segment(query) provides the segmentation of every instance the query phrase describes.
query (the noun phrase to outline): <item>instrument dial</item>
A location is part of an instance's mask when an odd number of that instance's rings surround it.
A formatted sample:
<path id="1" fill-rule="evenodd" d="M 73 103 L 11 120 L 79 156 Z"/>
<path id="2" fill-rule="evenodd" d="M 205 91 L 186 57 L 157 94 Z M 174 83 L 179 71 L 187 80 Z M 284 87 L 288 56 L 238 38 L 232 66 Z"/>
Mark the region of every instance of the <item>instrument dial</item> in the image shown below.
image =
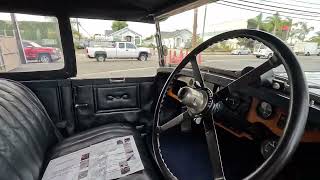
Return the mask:
<path id="1" fill-rule="evenodd" d="M 262 101 L 258 107 L 257 111 L 259 115 L 260 116 L 264 119 L 266 119 L 270 118 L 273 112 L 273 110 L 272 105 L 268 103 L 263 101 L 263 103 Z"/>

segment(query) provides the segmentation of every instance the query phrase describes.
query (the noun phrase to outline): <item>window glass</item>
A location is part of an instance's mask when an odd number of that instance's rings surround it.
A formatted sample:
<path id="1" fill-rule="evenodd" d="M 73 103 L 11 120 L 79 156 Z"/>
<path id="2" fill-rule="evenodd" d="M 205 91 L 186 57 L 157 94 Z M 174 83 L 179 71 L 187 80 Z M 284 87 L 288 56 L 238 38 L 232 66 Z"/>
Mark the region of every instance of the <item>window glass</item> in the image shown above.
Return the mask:
<path id="1" fill-rule="evenodd" d="M 136 49 L 136 48 L 133 44 L 129 43 L 126 43 L 126 47 L 130 49 Z"/>
<path id="2" fill-rule="evenodd" d="M 123 43 L 119 43 L 119 48 L 125 48 L 125 44 Z"/>
<path id="3" fill-rule="evenodd" d="M 64 67 L 64 61 L 59 29 L 56 17 L 21 14 L 11 13 L 0 13 L 0 72 L 17 72 L 40 71 L 56 70 Z"/>
<path id="4" fill-rule="evenodd" d="M 70 18 L 73 32 L 73 40 L 76 48 L 77 74 L 77 78 L 115 78 L 138 77 L 147 77 L 156 75 L 157 69 L 159 66 L 158 53 L 157 53 L 155 36 L 156 29 L 154 24 L 122 21 L 91 19 L 75 18 Z"/>
<path id="5" fill-rule="evenodd" d="M 255 29 L 267 32 L 274 35 L 284 41 L 296 55 L 302 67 L 306 73 L 307 78 L 310 83 L 320 84 L 320 25 L 319 13 L 315 11 L 315 8 L 320 8 L 320 4 L 314 0 L 294 1 L 281 0 L 277 1 L 272 0 L 266 1 L 257 0 L 247 1 L 236 0 L 232 1 L 221 1 L 213 2 L 191 10 L 169 17 L 160 23 L 162 43 L 167 50 L 166 63 L 174 65 L 178 64 L 186 54 L 198 45 L 212 37 L 227 31 L 238 29 Z M 250 39 L 239 38 L 226 40 L 212 45 L 202 52 L 198 57 L 198 61 L 202 69 L 215 68 L 230 70 L 241 70 L 248 66 L 256 67 L 263 63 L 274 54 L 267 46 Z M 274 70 L 275 74 L 282 76 L 286 74 L 282 65 Z"/>

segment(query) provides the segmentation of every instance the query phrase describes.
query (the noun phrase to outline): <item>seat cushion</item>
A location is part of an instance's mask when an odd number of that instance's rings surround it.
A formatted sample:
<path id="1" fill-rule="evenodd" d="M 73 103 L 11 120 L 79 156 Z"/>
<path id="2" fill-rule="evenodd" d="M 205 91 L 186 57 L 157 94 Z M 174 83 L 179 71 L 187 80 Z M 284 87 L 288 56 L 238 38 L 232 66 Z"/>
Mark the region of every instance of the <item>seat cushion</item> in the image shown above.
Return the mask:
<path id="1" fill-rule="evenodd" d="M 83 132 L 71 137 L 66 139 L 59 143 L 53 148 L 49 154 L 49 158 L 48 161 L 56 158 L 79 150 L 90 146 L 91 145 L 114 138 L 119 137 L 131 135 L 134 137 L 142 162 L 144 166 L 144 170 L 135 173 L 124 177 L 120 178 L 120 180 L 153 180 L 160 179 L 158 171 L 153 167 L 156 167 L 151 156 L 150 155 L 145 143 L 137 130 L 133 127 L 127 124 L 110 124 L 103 126 Z"/>
<path id="2" fill-rule="evenodd" d="M 30 90 L 20 83 L 8 80 L 0 79 L 0 180 L 26 180 L 39 179 L 44 162 L 46 157 L 46 153 L 52 146 L 58 142 L 59 138 L 58 139 L 59 134 L 43 106 L 39 100 Z"/>

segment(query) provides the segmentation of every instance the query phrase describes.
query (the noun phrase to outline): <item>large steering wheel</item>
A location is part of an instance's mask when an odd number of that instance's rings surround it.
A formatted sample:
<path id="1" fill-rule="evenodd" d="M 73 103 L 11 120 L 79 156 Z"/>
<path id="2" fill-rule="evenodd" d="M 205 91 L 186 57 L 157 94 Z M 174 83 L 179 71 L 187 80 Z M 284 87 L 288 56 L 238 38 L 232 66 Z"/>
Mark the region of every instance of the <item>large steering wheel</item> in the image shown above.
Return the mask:
<path id="1" fill-rule="evenodd" d="M 226 179 L 224 174 L 217 137 L 214 121 L 215 113 L 218 107 L 218 102 L 224 99 L 231 93 L 240 88 L 244 88 L 257 80 L 263 74 L 270 70 L 283 64 L 287 73 L 290 85 L 290 97 L 289 110 L 285 128 L 276 148 L 272 154 L 253 172 L 245 178 L 249 180 L 256 179 L 262 180 L 271 179 L 281 170 L 288 161 L 296 149 L 303 134 L 308 114 L 309 104 L 309 95 L 304 73 L 295 55 L 284 42 L 271 34 L 255 30 L 235 30 L 226 32 L 211 38 L 201 44 L 186 56 L 170 75 L 165 83 L 158 99 L 155 111 L 152 139 L 153 152 L 157 163 L 164 177 L 169 180 L 177 179 L 167 166 L 161 154 L 159 138 L 160 134 L 170 128 L 178 125 L 186 119 L 193 119 L 196 117 L 201 117 L 205 132 L 213 174 L 215 180 L 221 180 Z M 264 63 L 243 75 L 214 94 L 206 87 L 196 60 L 196 56 L 201 52 L 213 44 L 233 38 L 246 38 L 256 40 L 266 45 L 274 52 L 274 56 Z M 194 79 L 198 82 L 196 88 L 192 88 L 184 87 L 179 90 L 178 96 L 183 104 L 187 106 L 187 110 L 171 120 L 161 125 L 159 123 L 159 119 L 162 103 L 170 85 L 176 76 L 190 61 Z"/>

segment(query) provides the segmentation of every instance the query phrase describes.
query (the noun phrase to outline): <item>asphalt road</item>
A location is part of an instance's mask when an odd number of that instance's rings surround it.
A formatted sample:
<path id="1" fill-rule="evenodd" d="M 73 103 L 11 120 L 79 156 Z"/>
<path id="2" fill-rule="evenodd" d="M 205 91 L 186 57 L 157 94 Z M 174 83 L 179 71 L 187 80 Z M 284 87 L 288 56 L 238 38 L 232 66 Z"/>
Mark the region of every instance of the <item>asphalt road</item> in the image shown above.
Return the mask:
<path id="1" fill-rule="evenodd" d="M 156 69 L 159 67 L 158 62 L 158 56 L 152 56 L 150 60 L 142 62 L 135 59 L 109 59 L 105 62 L 98 62 L 94 59 L 90 59 L 85 56 L 85 54 L 77 54 L 77 63 L 78 73 L 77 78 L 84 78 L 107 77 L 128 77 L 151 76 L 156 74 Z M 203 55 L 201 65 L 231 70 L 240 70 L 247 66 L 251 66 L 255 67 L 261 64 L 267 60 L 265 59 L 259 59 L 252 55 Z M 305 71 L 320 71 L 320 56 L 298 56 L 300 62 L 302 66 Z M 280 67 L 274 70 L 280 72 L 284 72 L 284 67 Z"/>
<path id="2" fill-rule="evenodd" d="M 157 55 L 152 56 L 149 61 L 139 61 L 136 59 L 107 59 L 106 62 L 98 62 L 93 58 L 88 58 L 83 51 L 79 51 L 76 53 L 77 63 L 77 78 L 96 78 L 119 77 L 135 77 L 152 76 L 156 74 L 156 71 L 159 66 L 158 59 Z M 252 55 L 202 55 L 202 66 L 207 66 L 224 69 L 233 70 L 240 70 L 247 66 L 251 66 L 255 67 L 261 64 L 267 60 L 265 59 L 259 59 Z M 63 59 L 53 63 L 44 64 L 46 63 L 32 63 L 23 65 L 15 69 L 14 71 L 36 71 L 40 70 L 59 69 L 63 67 Z M 302 66 L 305 71 L 320 71 L 320 56 L 297 56 Z M 283 72 L 284 70 L 281 66 L 274 71 Z"/>

